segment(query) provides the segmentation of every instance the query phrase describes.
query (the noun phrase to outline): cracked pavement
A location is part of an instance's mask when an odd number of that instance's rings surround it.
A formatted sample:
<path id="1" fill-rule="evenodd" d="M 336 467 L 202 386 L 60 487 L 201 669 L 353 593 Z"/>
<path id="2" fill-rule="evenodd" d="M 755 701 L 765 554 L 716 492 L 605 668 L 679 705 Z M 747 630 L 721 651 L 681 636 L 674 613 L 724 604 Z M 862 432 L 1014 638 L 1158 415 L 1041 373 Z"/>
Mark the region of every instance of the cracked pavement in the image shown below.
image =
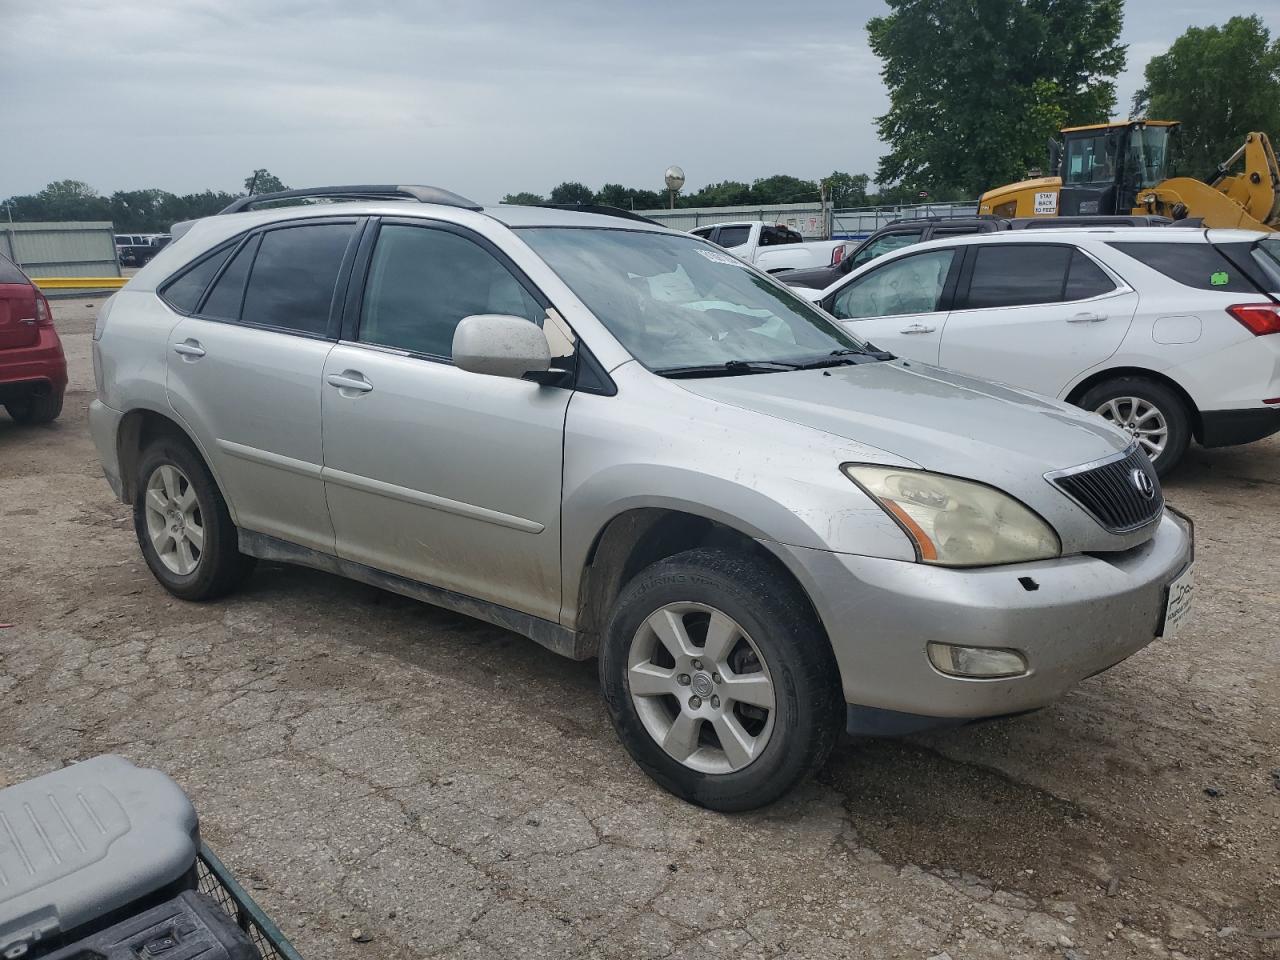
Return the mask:
<path id="1" fill-rule="evenodd" d="M 19 428 L 0 413 L 0 645 L 0 787 L 104 751 L 169 772 L 192 796 L 207 840 L 308 960 L 327 958 L 922 958 L 1280 957 L 1280 595 L 1274 583 L 1280 515 L 1280 438 L 1243 448 L 1193 452 L 1167 487 L 1169 501 L 1197 523 L 1197 607 L 1182 637 L 1154 645 L 1038 714 L 897 740 L 846 740 L 814 781 L 777 806 L 748 815 L 713 815 L 667 796 L 639 772 L 616 741 L 597 693 L 594 663 L 571 663 L 501 629 L 314 571 L 262 563 L 243 593 L 210 605 L 174 600 L 151 579 L 134 542 L 130 515 L 102 479 L 84 418 L 91 391 L 92 301 L 54 301 L 73 377 L 63 419 L 48 428 Z"/>

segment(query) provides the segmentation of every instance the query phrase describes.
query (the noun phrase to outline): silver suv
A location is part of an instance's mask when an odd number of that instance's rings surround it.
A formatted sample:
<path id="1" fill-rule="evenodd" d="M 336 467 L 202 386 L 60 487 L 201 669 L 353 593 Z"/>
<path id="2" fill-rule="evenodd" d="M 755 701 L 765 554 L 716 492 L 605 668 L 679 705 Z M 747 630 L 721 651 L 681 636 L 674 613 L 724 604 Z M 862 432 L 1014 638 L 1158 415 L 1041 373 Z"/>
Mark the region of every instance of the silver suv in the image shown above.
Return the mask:
<path id="1" fill-rule="evenodd" d="M 620 739 L 647 774 L 680 797 L 719 810 L 743 810 L 775 800 L 823 762 L 841 730 L 889 732 L 1037 709 L 1184 622 L 1191 592 L 1191 526 L 1165 507 L 1152 466 L 1126 435 L 1089 412 L 875 350 L 774 280 L 705 241 L 634 219 L 520 206 L 482 207 L 446 191 L 415 187 L 345 187 L 304 192 L 336 202 L 244 209 L 303 192 L 240 200 L 225 214 L 195 222 L 103 308 L 93 337 L 98 396 L 91 406 L 91 429 L 112 489 L 133 508 L 138 543 L 155 577 L 178 598 L 207 601 L 236 588 L 260 557 L 314 566 L 491 621 L 575 659 L 597 656 L 604 698 Z"/>

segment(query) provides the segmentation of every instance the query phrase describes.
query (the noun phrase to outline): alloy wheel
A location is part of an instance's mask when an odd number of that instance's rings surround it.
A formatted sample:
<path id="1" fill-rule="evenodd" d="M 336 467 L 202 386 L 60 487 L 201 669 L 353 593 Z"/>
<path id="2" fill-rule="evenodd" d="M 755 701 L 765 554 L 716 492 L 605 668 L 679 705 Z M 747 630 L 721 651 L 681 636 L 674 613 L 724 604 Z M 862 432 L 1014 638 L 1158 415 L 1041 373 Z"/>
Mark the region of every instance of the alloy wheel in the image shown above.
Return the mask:
<path id="1" fill-rule="evenodd" d="M 762 754 L 773 732 L 776 703 L 773 681 L 760 650 L 738 623 L 722 611 L 701 603 L 683 602 L 664 605 L 649 615 L 635 634 L 630 647 L 627 678 L 633 704 L 646 731 L 665 752 L 685 766 L 704 773 L 725 774 L 746 768 Z"/>
<path id="2" fill-rule="evenodd" d="M 171 572 L 186 577 L 195 571 L 203 554 L 205 534 L 202 515 L 196 493 L 188 477 L 177 467 L 171 464 L 162 464 L 153 471 L 147 481 L 144 497 L 147 532 L 151 543 L 162 564 Z"/>
<path id="3" fill-rule="evenodd" d="M 1150 401 L 1135 397 L 1116 397 L 1103 403 L 1094 411 L 1130 434 L 1153 462 L 1164 452 L 1168 439 L 1168 426 L 1164 414 Z"/>

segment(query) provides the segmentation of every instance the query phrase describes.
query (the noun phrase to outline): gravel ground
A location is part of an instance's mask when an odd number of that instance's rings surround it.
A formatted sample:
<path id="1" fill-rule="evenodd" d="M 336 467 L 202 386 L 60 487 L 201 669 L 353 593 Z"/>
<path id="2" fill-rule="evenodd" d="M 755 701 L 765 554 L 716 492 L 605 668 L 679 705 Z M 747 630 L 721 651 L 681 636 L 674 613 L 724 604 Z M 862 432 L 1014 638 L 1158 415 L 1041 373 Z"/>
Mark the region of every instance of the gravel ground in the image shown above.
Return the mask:
<path id="1" fill-rule="evenodd" d="M 0 782 L 1 786 L 107 750 L 170 772 L 195 800 L 206 837 L 307 958 L 669 957 L 1068 958 L 1280 957 L 1280 596 L 1275 587 L 1280 513 L 1280 439 L 1233 450 L 1197 451 L 1168 487 L 1169 500 L 1197 522 L 1197 608 L 1183 637 L 1153 646 L 1035 715 L 898 741 L 850 741 L 840 746 L 816 780 L 776 807 L 744 817 L 709 814 L 662 794 L 633 765 L 615 739 L 596 693 L 595 663 L 572 663 L 490 626 L 320 573 L 264 563 L 241 595 L 211 605 L 182 604 L 161 591 L 139 558 L 127 509 L 111 498 L 87 431 L 93 303 L 54 302 L 73 370 L 65 416 L 51 427 L 21 429 L 0 414 Z"/>

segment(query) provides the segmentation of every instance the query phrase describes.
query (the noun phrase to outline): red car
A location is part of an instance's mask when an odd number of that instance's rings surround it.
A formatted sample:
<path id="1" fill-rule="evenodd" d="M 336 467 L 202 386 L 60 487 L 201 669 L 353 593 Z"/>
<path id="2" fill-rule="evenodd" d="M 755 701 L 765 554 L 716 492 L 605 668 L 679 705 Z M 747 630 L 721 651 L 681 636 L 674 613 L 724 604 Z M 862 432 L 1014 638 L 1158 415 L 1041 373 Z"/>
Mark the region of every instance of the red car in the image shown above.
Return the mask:
<path id="1" fill-rule="evenodd" d="M 54 326 L 48 301 L 30 279 L 10 260 L 0 254 L 0 401 L 15 421 L 26 424 L 49 422 L 57 418 L 62 409 L 67 380 L 67 367 L 62 345 Z"/>

